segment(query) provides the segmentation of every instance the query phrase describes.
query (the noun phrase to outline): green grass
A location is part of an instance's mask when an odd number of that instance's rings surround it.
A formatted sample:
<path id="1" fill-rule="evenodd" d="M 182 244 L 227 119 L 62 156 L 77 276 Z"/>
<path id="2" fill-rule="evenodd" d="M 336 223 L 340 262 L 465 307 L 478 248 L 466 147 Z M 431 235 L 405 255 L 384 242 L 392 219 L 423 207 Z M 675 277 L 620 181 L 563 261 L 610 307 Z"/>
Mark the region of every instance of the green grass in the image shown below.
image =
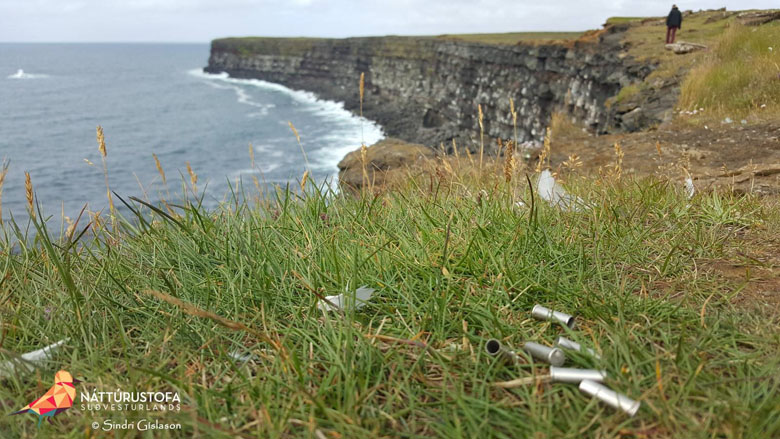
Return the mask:
<path id="1" fill-rule="evenodd" d="M 293 38 L 251 37 L 234 37 L 228 38 L 216 39 L 212 41 L 212 50 L 231 52 L 247 57 L 259 53 L 266 55 L 284 56 L 302 56 L 312 49 L 315 44 L 323 40 L 319 38 L 309 38 L 305 37 Z"/>
<path id="2" fill-rule="evenodd" d="M 726 31 L 712 51 L 691 71 L 682 86 L 680 106 L 686 109 L 703 107 L 708 111 L 707 116 L 721 119 L 726 116 L 735 119 L 753 116 L 757 118 L 776 120 L 780 117 L 780 47 L 780 22 L 776 21 L 758 27 L 732 26 Z"/>
<path id="3" fill-rule="evenodd" d="M 21 353 L 70 336 L 66 349 L 34 373 L 11 377 L 0 384 L 0 403 L 5 414 L 18 409 L 47 390 L 57 369 L 65 369 L 87 382 L 78 389 L 141 391 L 177 391 L 183 396 L 180 414 L 85 412 L 76 407 L 36 429 L 32 416 L 0 417 L 2 437 L 83 437 L 93 421 L 151 418 L 182 423 L 182 432 L 157 432 L 153 437 L 415 437 L 687 437 L 772 437 L 780 433 L 778 322 L 730 304 L 741 290 L 700 267 L 701 261 L 721 258 L 735 236 L 780 227 L 779 207 L 768 199 L 715 194 L 698 196 L 689 202 L 677 185 L 655 180 L 613 181 L 571 178 L 570 189 L 595 204 L 593 210 L 567 214 L 536 200 L 534 210 L 512 206 L 520 198 L 532 204 L 524 179 L 510 185 L 490 176 L 479 180 L 417 178 L 392 193 L 354 198 L 316 189 L 304 197 L 281 190 L 266 203 L 232 202 L 210 213 L 190 203 L 165 216 L 135 202 L 140 217 L 121 221 L 117 232 L 100 226 L 73 243 L 41 228 L 36 238 L 22 244 L 25 227 L 7 231 L 0 258 L 3 349 Z M 516 348 L 526 339 L 548 344 L 567 330 L 530 319 L 529 310 L 536 303 L 578 315 L 579 329 L 568 335 L 603 353 L 603 361 L 571 354 L 569 366 L 607 368 L 611 387 L 643 402 L 639 414 L 631 419 L 581 395 L 575 386 L 561 383 L 501 390 L 490 383 L 547 372 L 544 364 L 505 365 L 484 355 L 484 340 L 495 337 Z M 317 309 L 318 295 L 337 294 L 363 285 L 377 288 L 377 294 L 363 310 L 327 315 Z M 155 290 L 245 326 L 221 323 L 199 311 L 162 302 L 146 291 Z M 256 361 L 241 363 L 227 357 L 234 350 L 256 354 Z M 138 431 L 115 431 L 116 437 L 143 436 Z"/>
<path id="4" fill-rule="evenodd" d="M 612 25 L 616 24 L 631 23 L 641 21 L 652 17 L 611 17 L 606 20 L 606 24 L 610 24 Z M 658 19 L 662 19 L 659 16 Z"/>
<path id="5" fill-rule="evenodd" d="M 514 45 L 522 43 L 547 42 L 560 42 L 574 40 L 582 36 L 584 32 L 516 32 L 514 33 L 458 34 L 446 35 L 442 35 L 435 37 L 439 39 L 483 43 L 487 44 Z"/>
<path id="6" fill-rule="evenodd" d="M 612 102 L 615 104 L 619 104 L 627 100 L 641 92 L 639 84 L 631 84 L 626 86 L 622 87 L 618 94 L 613 98 Z"/>

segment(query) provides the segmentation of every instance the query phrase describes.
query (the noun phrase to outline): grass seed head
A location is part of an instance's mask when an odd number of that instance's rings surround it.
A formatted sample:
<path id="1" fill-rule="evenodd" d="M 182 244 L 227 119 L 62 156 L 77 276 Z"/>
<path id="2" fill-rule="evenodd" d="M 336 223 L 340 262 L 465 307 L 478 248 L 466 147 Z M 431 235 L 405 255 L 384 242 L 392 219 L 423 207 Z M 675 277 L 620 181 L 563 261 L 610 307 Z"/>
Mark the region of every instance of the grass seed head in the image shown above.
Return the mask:
<path id="1" fill-rule="evenodd" d="M 156 169 L 157 167 L 158 172 L 162 178 L 163 184 L 166 184 L 166 175 L 156 154 L 152 154 L 155 161 Z"/>
<path id="2" fill-rule="evenodd" d="M 190 177 L 192 185 L 196 185 L 198 178 L 197 174 L 194 172 L 191 166 L 189 161 L 187 161 L 186 164 L 187 171 Z"/>
<path id="3" fill-rule="evenodd" d="M 35 219 L 34 202 L 34 191 L 29 172 L 25 171 L 25 183 L 26 197 L 28 209 L 32 218 Z"/>
<path id="4" fill-rule="evenodd" d="M 8 171 L 9 163 L 7 160 L 4 160 L 0 169 L 0 224 L 2 224 L 2 195 L 4 182 Z"/>
<path id="5" fill-rule="evenodd" d="M 99 151 L 104 159 L 107 155 L 105 140 L 102 126 L 98 125 L 96 129 L 97 139 L 97 140 L 99 147 Z"/>

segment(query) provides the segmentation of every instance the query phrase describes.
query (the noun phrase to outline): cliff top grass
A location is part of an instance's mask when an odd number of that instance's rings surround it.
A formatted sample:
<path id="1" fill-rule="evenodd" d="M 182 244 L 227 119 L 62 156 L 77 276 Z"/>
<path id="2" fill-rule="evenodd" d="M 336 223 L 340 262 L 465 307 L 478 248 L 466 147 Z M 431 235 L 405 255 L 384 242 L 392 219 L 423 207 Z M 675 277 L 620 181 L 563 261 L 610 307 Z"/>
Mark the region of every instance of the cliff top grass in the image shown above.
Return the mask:
<path id="1" fill-rule="evenodd" d="M 444 35 L 436 36 L 437 39 L 482 43 L 486 44 L 515 45 L 525 43 L 560 43 L 577 39 L 584 33 L 582 32 L 515 32 L 513 33 L 460 34 Z"/>
<path id="2" fill-rule="evenodd" d="M 237 37 L 216 39 L 212 41 L 212 49 L 231 52 L 244 56 L 250 56 L 257 53 L 273 55 L 302 56 L 319 43 L 330 41 L 359 40 L 378 40 L 386 44 L 393 41 L 423 41 L 427 40 L 448 41 L 460 41 L 474 43 L 505 45 L 515 45 L 525 43 L 535 44 L 540 43 L 551 44 L 558 44 L 575 40 L 581 36 L 584 32 L 513 32 L 515 33 L 471 34 L 452 34 L 429 36 L 405 36 L 359 37 L 338 39 L 328 38 L 312 38 L 304 37 L 288 38 L 266 37 Z"/>
<path id="3" fill-rule="evenodd" d="M 236 53 L 242 56 L 250 56 L 259 53 L 270 55 L 302 56 L 314 47 L 316 43 L 324 39 L 318 38 L 301 37 L 289 38 L 261 37 L 232 37 L 212 40 L 212 51 L 223 51 Z"/>
<path id="4" fill-rule="evenodd" d="M 764 253 L 780 226 L 778 199 L 705 192 L 688 200 L 679 184 L 663 180 L 567 175 L 567 188 L 593 205 L 583 212 L 564 212 L 532 195 L 523 175 L 517 172 L 509 184 L 494 171 L 480 173 L 463 159 L 455 163 L 432 162 L 435 174 L 412 176 L 393 192 L 346 197 L 308 182 L 306 193 L 280 188 L 261 200 L 246 186 L 216 212 L 199 208 L 197 189 L 186 183 L 189 201 L 156 205 L 126 200 L 136 214 L 126 218 L 92 217 L 67 231 L 50 230 L 40 221 L 8 227 L 0 242 L 0 296 L 2 300 L 2 355 L 26 352 L 67 337 L 66 346 L 32 373 L 13 374 L 0 384 L 0 404 L 5 414 L 19 409 L 49 388 L 56 370 L 65 369 L 84 381 L 78 391 L 179 392 L 181 412 L 86 411 L 77 406 L 37 428 L 30 415 L 0 416 L 0 428 L 7 437 L 76 438 L 93 431 L 92 422 L 150 419 L 182 424 L 182 431 L 154 431 L 154 437 L 248 438 L 253 437 L 546 437 L 776 437 L 780 430 L 777 297 L 752 296 L 751 288 L 776 260 Z M 549 345 L 561 334 L 600 351 L 602 360 L 569 352 L 569 366 L 607 369 L 609 386 L 643 403 L 638 415 L 631 419 L 581 394 L 575 385 L 540 382 L 501 388 L 496 383 L 548 374 L 543 363 L 506 364 L 485 354 L 484 342 L 492 337 L 515 349 L 528 339 Z M 326 313 L 318 309 L 323 297 L 351 291 L 365 284 L 377 292 L 363 309 Z M 529 310 L 537 303 L 578 316 L 576 331 L 531 319 Z M 720 264 L 748 267 L 734 278 L 724 279 L 715 268 Z"/>

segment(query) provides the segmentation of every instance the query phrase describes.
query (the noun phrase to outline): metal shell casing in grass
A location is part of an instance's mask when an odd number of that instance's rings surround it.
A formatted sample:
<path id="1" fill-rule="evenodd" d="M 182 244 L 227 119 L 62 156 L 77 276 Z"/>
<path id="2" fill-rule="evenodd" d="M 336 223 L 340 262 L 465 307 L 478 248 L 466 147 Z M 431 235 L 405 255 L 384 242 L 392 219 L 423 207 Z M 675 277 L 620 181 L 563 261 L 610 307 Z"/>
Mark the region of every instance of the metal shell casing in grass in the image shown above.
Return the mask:
<path id="1" fill-rule="evenodd" d="M 491 339 L 486 342 L 485 349 L 489 356 L 500 356 L 503 360 L 515 363 L 520 362 L 520 356 L 515 353 L 515 352 L 504 346 L 497 339 Z"/>
<path id="2" fill-rule="evenodd" d="M 603 382 L 606 378 L 607 374 L 605 370 L 585 369 L 567 368 L 552 366 L 550 368 L 550 374 L 552 382 L 575 383 L 579 383 L 585 380 L 599 382 Z"/>
<path id="3" fill-rule="evenodd" d="M 555 342 L 555 346 L 562 348 L 576 351 L 588 354 L 596 359 L 601 359 L 601 356 L 592 349 L 583 347 L 578 343 L 560 335 Z"/>
<path id="4" fill-rule="evenodd" d="M 579 388 L 581 392 L 594 397 L 609 405 L 626 413 L 630 416 L 634 416 L 640 408 L 640 402 L 634 400 L 622 394 L 618 393 L 599 383 L 589 380 L 584 380 L 580 382 Z"/>
<path id="5" fill-rule="evenodd" d="M 557 348 L 552 348 L 533 342 L 526 342 L 523 346 L 523 350 L 525 351 L 534 358 L 555 366 L 562 366 L 566 359 L 564 352 Z"/>
<path id="6" fill-rule="evenodd" d="M 575 325 L 575 320 L 573 316 L 562 312 L 551 310 L 543 306 L 537 304 L 532 308 L 531 315 L 538 320 L 549 321 L 557 321 L 567 326 L 571 329 L 573 329 Z"/>

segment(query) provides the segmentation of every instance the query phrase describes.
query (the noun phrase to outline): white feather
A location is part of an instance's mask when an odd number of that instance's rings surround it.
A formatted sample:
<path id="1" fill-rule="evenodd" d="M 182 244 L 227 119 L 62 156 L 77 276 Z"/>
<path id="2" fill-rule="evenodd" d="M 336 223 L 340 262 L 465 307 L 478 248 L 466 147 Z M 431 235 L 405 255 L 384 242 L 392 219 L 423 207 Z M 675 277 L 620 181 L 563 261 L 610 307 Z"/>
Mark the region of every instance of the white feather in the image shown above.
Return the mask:
<path id="1" fill-rule="evenodd" d="M 541 198 L 554 206 L 556 206 L 565 211 L 580 211 L 584 208 L 592 207 L 579 197 L 567 193 L 563 187 L 556 182 L 549 170 L 545 170 L 541 172 L 537 185 L 537 190 Z"/>
<path id="2" fill-rule="evenodd" d="M 362 286 L 356 290 L 353 294 L 345 293 L 332 296 L 326 296 L 327 301 L 320 301 L 318 308 L 324 311 L 330 311 L 335 309 L 333 305 L 339 309 L 344 310 L 350 307 L 354 302 L 354 309 L 361 309 L 371 298 L 375 290 L 366 286 Z"/>
<path id="3" fill-rule="evenodd" d="M 695 189 L 692 178 L 689 177 L 685 179 L 685 188 L 687 196 L 688 199 L 692 199 L 695 194 Z"/>
<path id="4" fill-rule="evenodd" d="M 12 375 L 15 373 L 17 365 L 21 365 L 30 372 L 34 371 L 34 367 L 51 358 L 56 351 L 70 339 L 66 338 L 41 349 L 22 354 L 19 357 L 0 363 L 0 377 L 7 377 Z"/>

